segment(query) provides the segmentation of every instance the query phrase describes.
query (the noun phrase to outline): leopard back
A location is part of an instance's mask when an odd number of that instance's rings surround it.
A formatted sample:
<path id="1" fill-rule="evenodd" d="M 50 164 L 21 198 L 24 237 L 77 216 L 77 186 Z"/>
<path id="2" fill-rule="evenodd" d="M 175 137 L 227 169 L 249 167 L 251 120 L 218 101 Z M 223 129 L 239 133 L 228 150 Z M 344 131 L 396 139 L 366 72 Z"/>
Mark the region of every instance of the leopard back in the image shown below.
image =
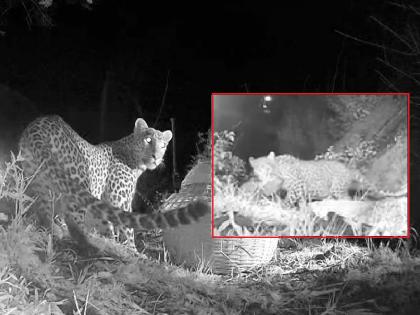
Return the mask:
<path id="1" fill-rule="evenodd" d="M 349 188 L 354 181 L 360 180 L 361 176 L 357 170 L 350 169 L 341 162 L 329 160 L 309 161 L 301 160 L 289 155 L 285 155 L 275 156 L 272 152 L 267 156 L 261 157 L 257 159 L 250 158 L 250 163 L 253 168 L 255 175 L 261 180 L 263 192 L 265 187 L 275 183 L 276 189 L 281 189 L 287 192 L 285 201 L 288 206 L 294 206 L 301 201 L 316 200 L 320 200 L 328 198 L 349 198 Z"/>
<path id="2" fill-rule="evenodd" d="M 172 137 L 171 131 L 160 131 L 148 127 L 146 122 L 142 119 L 137 119 L 133 133 L 128 136 L 117 141 L 96 145 L 92 145 L 82 138 L 66 123 L 57 115 L 38 118 L 34 121 L 24 130 L 19 143 L 24 161 L 22 165 L 26 176 L 34 176 L 30 186 L 30 191 L 38 196 L 39 203 L 38 207 L 39 215 L 45 219 L 52 217 L 51 202 L 47 199 L 51 192 L 56 196 L 61 195 L 61 209 L 58 214 L 63 216 L 69 228 L 76 230 L 75 234 L 82 235 L 86 232 L 85 227 L 92 224 L 100 230 L 108 226 L 110 221 L 115 227 L 127 227 L 139 229 L 148 229 L 157 227 L 166 228 L 176 226 L 180 224 L 189 224 L 209 210 L 208 205 L 202 204 L 191 205 L 171 214 L 147 214 L 131 213 L 131 201 L 133 197 L 136 182 L 141 173 L 147 169 L 154 169 L 162 163 L 164 154 L 167 146 Z M 198 209 L 197 213 L 193 213 L 194 207 Z"/>

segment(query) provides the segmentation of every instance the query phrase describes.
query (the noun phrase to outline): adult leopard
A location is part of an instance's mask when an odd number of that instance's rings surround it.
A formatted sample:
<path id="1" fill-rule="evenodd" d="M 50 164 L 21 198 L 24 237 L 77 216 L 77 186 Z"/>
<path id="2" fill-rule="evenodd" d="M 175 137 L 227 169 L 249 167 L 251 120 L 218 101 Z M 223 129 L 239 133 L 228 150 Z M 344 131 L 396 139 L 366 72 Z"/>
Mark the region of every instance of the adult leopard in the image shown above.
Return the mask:
<path id="1" fill-rule="evenodd" d="M 102 232 L 109 230 L 110 221 L 114 228 L 123 229 L 129 228 L 148 230 L 158 228 L 164 229 L 190 223 L 199 219 L 211 210 L 205 201 L 198 201 L 173 211 L 164 213 L 144 214 L 131 212 L 131 203 L 138 177 L 147 169 L 153 170 L 161 164 L 166 148 L 172 137 L 171 131 L 160 131 L 149 127 L 143 119 L 139 118 L 135 123 L 133 133 L 117 141 L 94 145 L 90 144 L 80 136 L 59 116 L 53 115 L 38 118 L 28 125 L 22 134 L 19 145 L 24 160 L 22 164 L 25 176 L 34 176 L 29 187 L 29 192 L 38 195 L 37 203 L 35 208 L 40 224 L 46 227 L 51 226 L 52 215 L 58 215 L 63 218 L 72 237 L 80 244 L 90 245 L 87 236 L 92 226 Z M 52 207 L 50 192 L 59 197 L 58 207 Z M 58 212 L 53 214 L 53 208 Z"/>
<path id="2" fill-rule="evenodd" d="M 329 198 L 340 199 L 347 199 L 356 195 L 365 195 L 371 199 L 380 199 L 388 197 L 400 197 L 407 193 L 403 191 L 394 193 L 378 190 L 373 184 L 369 183 L 359 171 L 355 169 L 351 169 L 344 164 L 338 161 L 328 160 L 315 160 L 307 161 L 301 160 L 290 155 L 283 155 L 275 156 L 274 152 L 271 152 L 266 156 L 258 158 L 249 157 L 249 162 L 253 169 L 255 176 L 259 179 L 261 192 L 269 196 L 274 192 L 280 192 L 284 198 L 285 204 L 290 207 L 296 206 L 303 202 L 315 200 L 321 200 Z"/>

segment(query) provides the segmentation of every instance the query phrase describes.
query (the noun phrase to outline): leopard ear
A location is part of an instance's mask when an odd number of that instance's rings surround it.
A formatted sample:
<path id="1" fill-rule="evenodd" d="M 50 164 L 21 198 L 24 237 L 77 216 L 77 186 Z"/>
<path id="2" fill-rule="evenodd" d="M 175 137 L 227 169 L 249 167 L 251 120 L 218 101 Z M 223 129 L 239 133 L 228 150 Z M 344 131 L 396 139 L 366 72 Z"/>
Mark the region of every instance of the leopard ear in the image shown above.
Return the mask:
<path id="1" fill-rule="evenodd" d="M 254 157 L 250 156 L 249 158 L 249 162 L 252 163 L 254 161 Z"/>
<path id="2" fill-rule="evenodd" d="M 134 132 L 135 133 L 143 129 L 149 128 L 148 127 L 148 126 L 145 120 L 141 118 L 138 118 L 135 123 Z"/>
<path id="3" fill-rule="evenodd" d="M 172 136 L 173 136 L 171 131 L 169 130 L 167 130 L 163 132 L 163 140 L 168 143 L 172 138 Z"/>
<path id="4" fill-rule="evenodd" d="M 270 159 L 273 159 L 274 161 L 275 157 L 275 154 L 272 150 L 268 155 L 267 157 Z"/>

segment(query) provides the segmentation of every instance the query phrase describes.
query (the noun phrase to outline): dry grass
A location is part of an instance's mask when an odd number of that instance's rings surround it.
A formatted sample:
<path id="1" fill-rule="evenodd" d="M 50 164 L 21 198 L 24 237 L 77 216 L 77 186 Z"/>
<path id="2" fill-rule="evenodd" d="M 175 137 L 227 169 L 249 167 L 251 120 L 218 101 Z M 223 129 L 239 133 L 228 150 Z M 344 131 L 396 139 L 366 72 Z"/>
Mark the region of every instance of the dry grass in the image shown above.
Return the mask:
<path id="1" fill-rule="evenodd" d="M 257 196 L 243 191 L 232 184 L 223 185 L 215 186 L 214 207 L 217 230 L 218 235 L 254 235 L 258 236 L 265 235 L 285 236 L 306 235 L 321 235 L 321 231 L 316 224 L 316 219 L 311 211 L 290 211 L 290 209 L 284 209 L 279 199 L 270 200 L 262 196 Z M 219 225 L 219 221 L 224 221 Z"/>
<path id="2" fill-rule="evenodd" d="M 269 199 L 262 195 L 257 195 L 241 189 L 232 184 L 215 185 L 215 193 L 214 202 L 216 229 L 217 235 L 232 235 L 247 236 L 251 235 L 300 236 L 398 236 L 402 237 L 407 235 L 407 197 L 391 198 L 377 201 L 353 200 L 326 200 L 318 202 L 312 202 L 305 205 L 298 211 L 285 208 L 279 198 Z"/>
<path id="3" fill-rule="evenodd" d="M 77 254 L 75 243 L 70 240 L 53 240 L 48 232 L 38 230 L 29 223 L 25 213 L 32 202 L 23 195 L 28 179 L 22 177 L 15 160 L 2 173 L 0 201 L 12 201 L 7 203 L 0 202 L 0 212 L 9 218 L 0 229 L 0 314 L 303 314 L 381 314 L 385 312 L 405 314 L 411 313 L 418 301 L 414 299 L 420 290 L 419 275 L 420 258 L 411 256 L 406 247 L 401 247 L 393 251 L 388 247 L 373 248 L 360 247 L 342 240 L 310 240 L 289 242 L 291 246 L 279 248 L 275 259 L 268 266 L 257 268 L 248 273 L 229 276 L 211 275 L 204 266 L 197 266 L 193 271 L 145 257 L 111 240 L 96 235 L 98 244 L 102 242 L 107 254 L 97 257 L 84 257 Z"/>

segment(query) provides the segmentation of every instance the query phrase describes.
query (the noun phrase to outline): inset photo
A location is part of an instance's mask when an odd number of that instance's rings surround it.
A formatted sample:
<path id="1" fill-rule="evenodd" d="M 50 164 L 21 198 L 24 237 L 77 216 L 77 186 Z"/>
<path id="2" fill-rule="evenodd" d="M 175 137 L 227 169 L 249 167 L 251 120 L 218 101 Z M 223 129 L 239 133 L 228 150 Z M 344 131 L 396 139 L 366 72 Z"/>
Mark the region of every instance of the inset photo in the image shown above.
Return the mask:
<path id="1" fill-rule="evenodd" d="M 216 93 L 212 96 L 212 163 L 213 205 L 212 234 L 213 238 L 260 237 L 319 237 L 338 238 L 342 237 L 363 238 L 388 237 L 409 238 L 409 93 L 254 93 L 238 94 Z"/>

